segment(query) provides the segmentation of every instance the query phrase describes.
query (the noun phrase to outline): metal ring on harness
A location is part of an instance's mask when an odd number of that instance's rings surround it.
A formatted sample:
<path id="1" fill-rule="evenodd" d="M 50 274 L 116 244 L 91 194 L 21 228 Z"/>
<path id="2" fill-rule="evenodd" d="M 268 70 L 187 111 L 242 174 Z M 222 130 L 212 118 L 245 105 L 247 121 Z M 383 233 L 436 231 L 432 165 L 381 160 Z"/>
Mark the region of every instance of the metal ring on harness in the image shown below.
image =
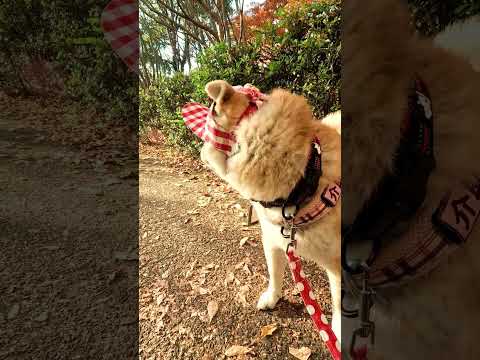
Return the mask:
<path id="1" fill-rule="evenodd" d="M 360 274 L 362 271 L 362 267 L 358 266 L 354 268 L 348 263 L 347 258 L 348 243 L 350 242 L 350 235 L 352 232 L 352 226 L 351 226 L 346 229 L 345 234 L 342 234 L 341 251 L 341 265 L 342 267 L 347 273 L 357 275 L 355 274 Z"/>
<path id="2" fill-rule="evenodd" d="M 352 310 L 346 309 L 344 306 L 343 300 L 345 295 L 345 290 L 341 290 L 341 308 L 342 316 L 349 318 L 357 318 L 359 315 L 359 311 L 358 309 Z"/>
<path id="3" fill-rule="evenodd" d="M 285 220 L 289 221 L 293 220 L 293 219 L 298 211 L 298 206 L 299 205 L 295 204 L 289 206 L 294 206 L 295 208 L 292 215 L 287 215 L 285 211 L 287 207 L 288 201 L 287 201 L 283 204 L 282 209 L 282 216 Z"/>
<path id="4" fill-rule="evenodd" d="M 283 231 L 285 231 L 285 228 L 286 227 L 282 226 L 280 231 L 283 237 L 286 238 L 290 238 L 290 234 L 287 234 Z"/>

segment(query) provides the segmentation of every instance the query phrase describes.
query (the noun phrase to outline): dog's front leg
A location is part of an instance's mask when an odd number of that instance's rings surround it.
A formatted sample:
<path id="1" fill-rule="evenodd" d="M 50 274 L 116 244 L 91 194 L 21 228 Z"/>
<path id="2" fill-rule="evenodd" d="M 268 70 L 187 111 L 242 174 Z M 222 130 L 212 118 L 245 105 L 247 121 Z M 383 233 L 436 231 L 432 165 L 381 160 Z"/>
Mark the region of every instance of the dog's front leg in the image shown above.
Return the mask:
<path id="1" fill-rule="evenodd" d="M 268 288 L 261 294 L 256 307 L 261 310 L 273 309 L 282 295 L 282 289 L 283 277 L 286 264 L 286 259 L 285 250 L 281 246 L 283 245 L 284 239 L 279 237 L 280 232 L 277 226 L 274 226 L 267 221 L 261 221 L 264 220 L 260 218 L 260 222 L 262 230 L 262 240 L 269 276 Z"/>

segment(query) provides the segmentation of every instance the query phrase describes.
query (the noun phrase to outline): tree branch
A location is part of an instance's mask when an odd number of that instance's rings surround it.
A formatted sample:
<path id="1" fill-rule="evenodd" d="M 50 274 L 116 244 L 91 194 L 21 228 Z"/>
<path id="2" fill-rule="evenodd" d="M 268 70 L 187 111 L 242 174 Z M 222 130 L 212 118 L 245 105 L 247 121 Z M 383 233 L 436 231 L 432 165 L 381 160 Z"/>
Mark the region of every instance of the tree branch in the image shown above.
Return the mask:
<path id="1" fill-rule="evenodd" d="M 180 2 L 177 3 L 181 11 L 181 12 L 178 11 L 173 8 L 161 0 L 157 0 L 159 4 L 163 6 L 167 9 L 174 14 L 179 16 L 183 18 L 185 20 L 193 24 L 197 27 L 200 28 L 209 33 L 218 41 L 220 40 L 217 33 L 207 26 L 196 20 L 187 15 L 184 10 L 180 5 Z"/>

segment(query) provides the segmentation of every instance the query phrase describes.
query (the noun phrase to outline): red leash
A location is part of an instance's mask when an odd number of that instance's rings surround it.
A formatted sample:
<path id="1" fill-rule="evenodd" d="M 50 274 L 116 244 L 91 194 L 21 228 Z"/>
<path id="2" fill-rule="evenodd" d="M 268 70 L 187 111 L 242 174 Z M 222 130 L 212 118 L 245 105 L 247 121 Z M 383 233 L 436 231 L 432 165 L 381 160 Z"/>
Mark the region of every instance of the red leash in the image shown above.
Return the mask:
<path id="1" fill-rule="evenodd" d="M 300 258 L 296 255 L 294 247 L 290 244 L 287 249 L 287 256 L 293 279 L 297 288 L 300 292 L 301 297 L 312 320 L 319 331 L 322 339 L 325 343 L 331 354 L 334 360 L 341 360 L 341 353 L 340 344 L 329 323 L 326 317 L 315 298 L 308 281 L 302 269 Z"/>

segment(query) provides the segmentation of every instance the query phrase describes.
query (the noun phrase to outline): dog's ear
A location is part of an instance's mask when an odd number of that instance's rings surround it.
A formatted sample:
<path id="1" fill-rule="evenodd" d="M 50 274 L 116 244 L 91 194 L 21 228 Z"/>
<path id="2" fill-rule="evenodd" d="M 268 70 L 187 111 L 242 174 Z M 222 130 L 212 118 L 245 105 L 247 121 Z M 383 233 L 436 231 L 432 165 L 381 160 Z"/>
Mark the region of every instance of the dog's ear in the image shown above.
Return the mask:
<path id="1" fill-rule="evenodd" d="M 214 101 L 218 103 L 224 102 L 231 98 L 231 97 L 235 92 L 234 88 L 229 84 L 225 81 L 221 80 L 217 80 L 209 82 L 206 86 L 205 90 L 210 98 Z"/>

